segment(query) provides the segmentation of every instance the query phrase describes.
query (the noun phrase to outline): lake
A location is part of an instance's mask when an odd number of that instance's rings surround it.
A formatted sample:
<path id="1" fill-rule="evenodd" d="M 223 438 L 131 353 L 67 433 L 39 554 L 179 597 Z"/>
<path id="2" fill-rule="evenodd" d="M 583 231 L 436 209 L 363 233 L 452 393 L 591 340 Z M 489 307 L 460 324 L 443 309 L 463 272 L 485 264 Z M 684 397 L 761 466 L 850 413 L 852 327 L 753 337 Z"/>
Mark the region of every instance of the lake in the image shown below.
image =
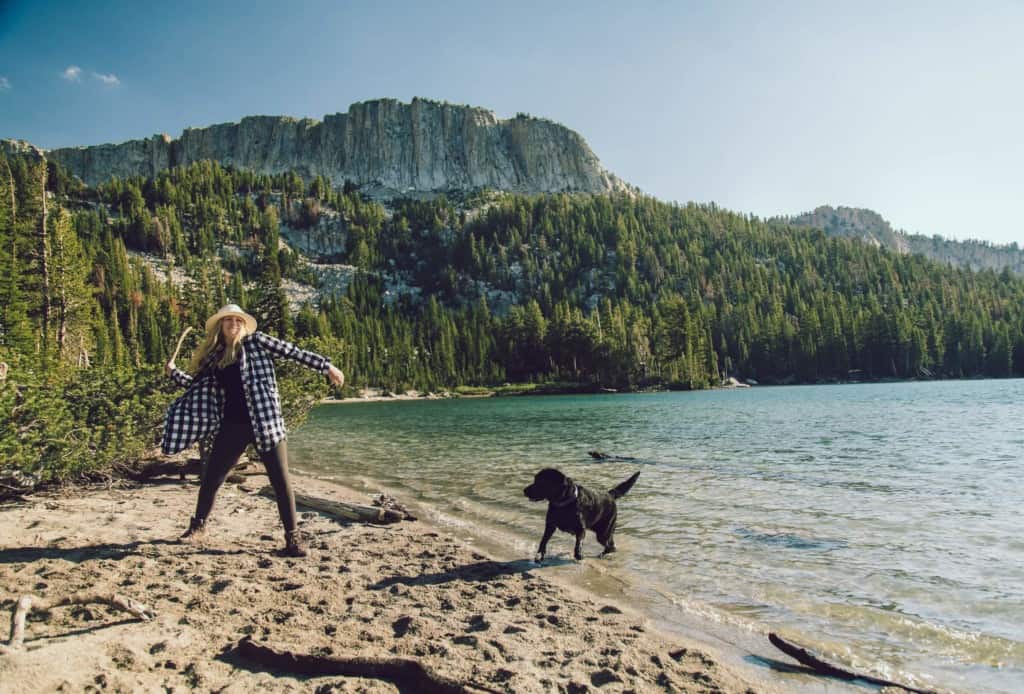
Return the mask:
<path id="1" fill-rule="evenodd" d="M 328 404 L 318 407 L 289 441 L 294 466 L 368 491 L 381 489 L 422 505 L 429 520 L 506 557 L 532 557 L 543 527 L 544 504 L 531 504 L 521 492 L 539 468 L 553 465 L 591 489 L 608 489 L 640 469 L 639 482 L 619 504 L 618 553 L 598 560 L 601 547 L 588 532 L 582 566 L 570 561 L 573 537 L 557 532 L 548 547 L 552 568 L 595 591 L 620 595 L 651 615 L 661 628 L 700 633 L 711 641 L 759 653 L 768 630 L 778 630 L 878 676 L 972 692 L 1024 692 L 1024 539 L 1021 535 L 1024 491 L 1024 379 L 752 388 L 683 393 L 523 397 Z M 635 460 L 594 460 L 590 449 Z M 763 655 L 788 660 L 768 646 Z"/>

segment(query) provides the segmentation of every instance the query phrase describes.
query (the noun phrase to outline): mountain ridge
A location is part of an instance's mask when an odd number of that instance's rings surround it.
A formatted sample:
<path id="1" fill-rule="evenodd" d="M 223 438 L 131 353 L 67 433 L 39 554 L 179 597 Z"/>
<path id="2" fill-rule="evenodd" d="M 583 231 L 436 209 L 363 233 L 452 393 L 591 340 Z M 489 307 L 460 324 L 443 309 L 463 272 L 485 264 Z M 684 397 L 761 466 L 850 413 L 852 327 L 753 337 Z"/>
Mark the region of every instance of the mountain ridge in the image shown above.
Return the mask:
<path id="1" fill-rule="evenodd" d="M 573 192 L 603 193 L 630 190 L 626 184 L 604 168 L 581 134 L 553 121 L 520 114 L 504 121 L 487 109 L 416 98 L 407 104 L 395 99 L 379 99 L 351 104 L 347 112 L 324 115 L 323 120 L 285 116 L 245 116 L 240 121 L 185 129 L 177 139 L 165 134 L 119 143 L 40 150 L 91 186 L 116 177 L 152 176 L 163 170 L 204 160 L 269 174 L 295 171 L 307 179 L 322 175 L 338 187 L 350 181 L 376 197 L 392 197 L 410 193 L 437 193 L 452 189 L 494 188 L 518 193 Z M 18 147 L 18 141 L 6 141 L 5 150 Z"/>
<path id="2" fill-rule="evenodd" d="M 775 218 L 780 221 L 797 226 L 820 228 L 828 236 L 853 238 L 877 247 L 886 248 L 904 254 L 908 253 L 917 254 L 951 265 L 977 271 L 982 270 L 1000 271 L 1006 268 L 1017 274 L 1024 274 L 1024 251 L 1015 244 L 1000 244 L 970 239 L 960 241 L 936 235 L 911 234 L 901 229 L 896 229 L 879 213 L 871 209 L 841 206 L 822 205 L 809 212 Z"/>

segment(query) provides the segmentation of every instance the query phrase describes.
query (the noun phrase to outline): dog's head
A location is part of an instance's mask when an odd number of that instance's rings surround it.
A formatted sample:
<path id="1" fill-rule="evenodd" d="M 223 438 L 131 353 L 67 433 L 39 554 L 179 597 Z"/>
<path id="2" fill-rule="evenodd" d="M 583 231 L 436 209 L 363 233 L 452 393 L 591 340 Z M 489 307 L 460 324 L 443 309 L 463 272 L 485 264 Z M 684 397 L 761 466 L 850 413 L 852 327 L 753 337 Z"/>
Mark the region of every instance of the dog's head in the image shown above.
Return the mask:
<path id="1" fill-rule="evenodd" d="M 572 480 L 557 469 L 551 468 L 545 468 L 536 473 L 533 483 L 522 490 L 531 501 L 540 501 L 544 500 L 555 501 L 564 497 L 571 492 L 573 485 Z"/>

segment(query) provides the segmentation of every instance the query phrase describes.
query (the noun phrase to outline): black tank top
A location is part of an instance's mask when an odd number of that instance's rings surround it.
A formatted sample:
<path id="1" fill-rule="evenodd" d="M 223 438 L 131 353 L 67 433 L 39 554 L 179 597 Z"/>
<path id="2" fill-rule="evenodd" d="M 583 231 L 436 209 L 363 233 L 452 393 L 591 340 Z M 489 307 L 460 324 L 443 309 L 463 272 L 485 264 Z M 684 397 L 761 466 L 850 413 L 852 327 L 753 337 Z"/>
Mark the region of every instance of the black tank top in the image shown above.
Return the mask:
<path id="1" fill-rule="evenodd" d="M 216 377 L 225 394 L 224 421 L 249 424 L 250 416 L 246 403 L 238 360 L 223 369 L 215 368 Z"/>

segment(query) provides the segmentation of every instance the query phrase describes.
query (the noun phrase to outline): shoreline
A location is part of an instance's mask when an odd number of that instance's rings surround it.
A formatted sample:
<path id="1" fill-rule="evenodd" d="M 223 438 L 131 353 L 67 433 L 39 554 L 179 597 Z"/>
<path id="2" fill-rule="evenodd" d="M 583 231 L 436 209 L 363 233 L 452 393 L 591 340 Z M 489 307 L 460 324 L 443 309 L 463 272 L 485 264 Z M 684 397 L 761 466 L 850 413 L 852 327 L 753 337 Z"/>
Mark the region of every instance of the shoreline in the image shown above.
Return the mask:
<path id="1" fill-rule="evenodd" d="M 361 388 L 357 396 L 336 397 L 332 396 L 321 399 L 317 404 L 344 404 L 364 402 L 386 402 L 507 397 L 553 395 L 587 395 L 676 393 L 726 391 L 785 387 L 826 386 L 881 385 L 899 383 L 920 383 L 1001 380 L 1011 380 L 1018 377 L 1004 377 L 996 378 L 980 376 L 963 378 L 909 378 L 905 379 L 887 378 L 782 383 L 768 382 L 762 383 L 755 381 L 741 382 L 734 379 L 719 385 L 703 389 L 644 388 L 629 390 L 596 387 L 592 384 L 543 385 L 531 387 L 526 384 L 488 388 L 480 387 L 479 391 L 463 392 L 457 390 L 446 390 L 435 392 L 422 392 L 415 390 L 407 390 L 400 393 L 393 393 L 381 388 Z"/>
<path id="2" fill-rule="evenodd" d="M 466 523 L 455 513 L 409 495 L 410 490 L 390 487 L 385 482 L 363 475 L 358 476 L 359 484 L 339 480 L 330 473 L 300 469 L 297 474 L 341 488 L 365 499 L 381 493 L 400 500 L 424 525 L 442 533 L 456 537 L 459 543 L 494 560 L 533 567 L 550 581 L 571 593 L 601 604 L 609 604 L 640 619 L 648 630 L 664 640 L 697 645 L 725 668 L 748 682 L 748 692 L 786 692 L 792 694 L 864 694 L 865 686 L 814 673 L 793 662 L 770 644 L 767 629 L 763 632 L 750 621 L 725 618 L 708 605 L 692 609 L 683 608 L 659 586 L 645 582 L 641 578 L 606 567 L 598 556 L 589 554 L 581 561 L 570 560 L 555 550 L 540 567 L 531 562 L 534 544 L 525 552 L 512 537 L 495 534 L 472 523 Z M 869 687 L 866 691 L 896 692 L 904 689 Z M 779 634 L 799 640 L 801 635 L 782 629 Z"/>
<path id="3" fill-rule="evenodd" d="M 300 527 L 309 542 L 310 556 L 302 560 L 278 557 L 282 534 L 273 500 L 255 494 L 261 484 L 226 485 L 218 498 L 205 544 L 200 547 L 176 543 L 195 503 L 196 483 L 176 481 L 81 491 L 72 496 L 40 495 L 0 506 L 0 603 L 9 615 L 18 596 L 29 593 L 51 600 L 86 589 L 121 593 L 155 608 L 157 618 L 145 623 L 98 606 L 55 608 L 29 621 L 24 650 L 0 658 L 0 678 L 11 691 L 81 690 L 90 687 L 128 690 L 186 687 L 232 691 L 316 689 L 326 684 L 333 691 L 394 692 L 394 685 L 378 679 L 297 676 L 246 667 L 220 653 L 246 635 L 269 646 L 301 653 L 415 658 L 441 675 L 500 691 L 666 691 L 775 692 L 778 687 L 729 662 L 711 646 L 655 628 L 648 617 L 560 580 L 556 564 L 537 566 L 526 560 L 497 560 L 447 531 L 421 521 L 382 526 L 341 521 L 300 507 Z M 294 486 L 303 493 L 367 503 L 365 495 L 338 483 L 296 473 Z"/>

